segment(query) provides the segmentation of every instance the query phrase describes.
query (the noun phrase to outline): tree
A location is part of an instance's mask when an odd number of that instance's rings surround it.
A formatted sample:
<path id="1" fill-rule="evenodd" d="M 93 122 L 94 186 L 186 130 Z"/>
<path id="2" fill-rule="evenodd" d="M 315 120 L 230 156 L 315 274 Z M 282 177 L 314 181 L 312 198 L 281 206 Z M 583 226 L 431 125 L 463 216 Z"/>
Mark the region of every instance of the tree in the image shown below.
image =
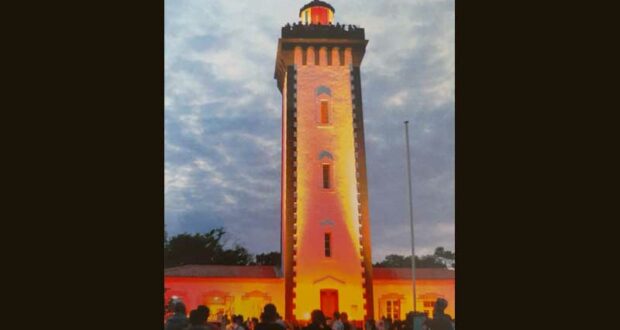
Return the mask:
<path id="1" fill-rule="evenodd" d="M 446 266 L 440 259 L 433 255 L 425 255 L 421 257 L 416 256 L 416 267 L 421 268 L 447 268 Z"/>
<path id="2" fill-rule="evenodd" d="M 228 265 L 248 265 L 253 261 L 253 257 L 246 248 L 237 244 L 231 249 L 223 250 L 222 253 L 215 258 L 215 264 Z"/>
<path id="3" fill-rule="evenodd" d="M 454 253 L 446 250 L 442 247 L 437 247 L 433 255 L 424 255 L 420 257 L 416 255 L 415 260 L 417 268 L 447 268 L 448 265 L 454 267 Z M 383 261 L 374 264 L 375 267 L 384 267 L 407 268 L 411 268 L 411 256 L 405 256 L 392 254 L 385 257 Z"/>
<path id="4" fill-rule="evenodd" d="M 376 267 L 391 267 L 402 268 L 411 267 L 411 256 L 407 256 L 407 257 L 399 255 L 393 254 L 386 256 L 382 262 L 376 263 L 375 264 Z"/>
<path id="5" fill-rule="evenodd" d="M 455 268 L 455 255 L 452 251 L 446 250 L 442 247 L 437 247 L 435 251 L 434 255 L 441 260 L 444 264 L 448 265 L 453 268 Z"/>
<path id="6" fill-rule="evenodd" d="M 442 258 L 454 260 L 455 258 L 455 254 L 452 252 L 448 250 L 446 250 L 442 247 L 436 247 L 434 255 Z"/>
<path id="7" fill-rule="evenodd" d="M 203 234 L 197 233 L 192 235 L 185 233 L 174 236 L 168 240 L 167 249 L 165 249 L 164 262 L 164 267 L 170 267 L 182 265 L 193 264 L 203 265 L 208 264 L 231 265 L 247 265 L 251 263 L 253 258 L 246 249 L 238 244 L 229 249 L 225 249 L 223 240 L 226 234 L 224 228 L 217 228 Z"/>
<path id="8" fill-rule="evenodd" d="M 281 254 L 280 252 L 272 251 L 273 252 L 259 254 L 255 256 L 255 264 L 260 265 L 265 265 L 280 266 L 281 262 Z"/>

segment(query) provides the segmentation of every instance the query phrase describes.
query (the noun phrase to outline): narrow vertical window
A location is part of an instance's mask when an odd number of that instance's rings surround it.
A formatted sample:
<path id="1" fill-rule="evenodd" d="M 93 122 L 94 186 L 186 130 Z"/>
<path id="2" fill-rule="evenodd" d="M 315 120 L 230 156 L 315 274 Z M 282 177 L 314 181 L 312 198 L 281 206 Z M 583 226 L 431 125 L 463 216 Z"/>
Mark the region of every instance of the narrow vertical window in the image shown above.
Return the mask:
<path id="1" fill-rule="evenodd" d="M 327 100 L 322 100 L 320 104 L 320 123 L 323 124 L 328 124 L 329 122 L 328 102 Z"/>
<path id="2" fill-rule="evenodd" d="M 324 164 L 322 165 L 323 179 L 323 188 L 325 189 L 329 189 L 331 188 L 330 181 L 330 165 L 328 164 Z"/>
<path id="3" fill-rule="evenodd" d="M 325 253 L 325 257 L 331 257 L 331 233 L 325 233 L 324 240 L 325 244 L 324 249 Z"/>

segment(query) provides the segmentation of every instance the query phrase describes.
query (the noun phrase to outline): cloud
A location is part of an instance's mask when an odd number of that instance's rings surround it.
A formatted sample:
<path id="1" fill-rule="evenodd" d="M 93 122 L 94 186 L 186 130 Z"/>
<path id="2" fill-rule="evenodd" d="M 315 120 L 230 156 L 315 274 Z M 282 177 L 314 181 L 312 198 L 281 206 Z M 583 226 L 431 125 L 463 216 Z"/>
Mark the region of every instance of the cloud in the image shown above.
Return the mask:
<path id="1" fill-rule="evenodd" d="M 165 221 L 168 234 L 203 231 L 220 226 L 227 227 L 234 239 L 256 253 L 279 249 L 280 223 L 281 97 L 273 77 L 275 56 L 280 29 L 284 24 L 296 21 L 299 8 L 308 1 L 266 0 L 257 5 L 256 1 L 185 0 L 165 2 Z M 410 253 L 410 241 L 403 120 L 409 120 L 412 158 L 416 252 L 432 253 L 436 245 L 454 249 L 454 0 L 424 0 L 356 1 L 330 0 L 335 9 L 337 22 L 364 26 L 369 43 L 362 67 L 362 79 L 373 250 L 373 259 L 378 260 L 391 253 Z"/>

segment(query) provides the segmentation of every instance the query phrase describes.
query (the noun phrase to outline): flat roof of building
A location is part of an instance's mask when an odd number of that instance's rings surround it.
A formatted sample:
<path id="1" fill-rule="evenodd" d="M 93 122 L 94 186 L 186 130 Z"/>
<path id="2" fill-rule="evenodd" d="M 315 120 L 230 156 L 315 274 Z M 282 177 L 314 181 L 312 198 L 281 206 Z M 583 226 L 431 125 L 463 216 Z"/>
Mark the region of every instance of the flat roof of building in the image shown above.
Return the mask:
<path id="1" fill-rule="evenodd" d="M 220 278 L 281 278 L 281 272 L 279 267 L 269 266 L 244 266 L 222 265 L 185 265 L 176 267 L 164 268 L 164 275 L 172 277 L 197 277 Z M 373 278 L 380 280 L 404 280 L 411 279 L 411 268 L 385 268 L 373 267 Z M 416 279 L 454 279 L 454 270 L 437 268 L 417 268 L 416 273 Z"/>
<path id="2" fill-rule="evenodd" d="M 411 268 L 393 268 L 373 267 L 373 279 L 407 280 L 412 278 L 412 273 Z M 416 279 L 455 279 L 455 271 L 453 270 L 442 268 L 416 268 Z"/>
<path id="3" fill-rule="evenodd" d="M 189 277 L 201 277 L 224 278 L 278 278 L 279 272 L 276 266 L 246 266 L 224 265 L 183 265 L 164 269 L 164 276 Z"/>

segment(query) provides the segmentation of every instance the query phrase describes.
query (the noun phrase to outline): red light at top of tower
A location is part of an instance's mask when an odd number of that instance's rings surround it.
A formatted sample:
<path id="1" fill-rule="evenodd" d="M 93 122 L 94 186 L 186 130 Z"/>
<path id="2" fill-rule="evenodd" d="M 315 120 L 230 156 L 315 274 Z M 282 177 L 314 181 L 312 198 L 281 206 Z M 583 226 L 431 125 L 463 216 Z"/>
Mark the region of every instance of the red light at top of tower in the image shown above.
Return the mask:
<path id="1" fill-rule="evenodd" d="M 314 24 L 327 25 L 332 23 L 334 15 L 335 9 L 329 4 L 323 1 L 315 0 L 303 6 L 300 10 L 300 21 L 304 24 Z"/>

